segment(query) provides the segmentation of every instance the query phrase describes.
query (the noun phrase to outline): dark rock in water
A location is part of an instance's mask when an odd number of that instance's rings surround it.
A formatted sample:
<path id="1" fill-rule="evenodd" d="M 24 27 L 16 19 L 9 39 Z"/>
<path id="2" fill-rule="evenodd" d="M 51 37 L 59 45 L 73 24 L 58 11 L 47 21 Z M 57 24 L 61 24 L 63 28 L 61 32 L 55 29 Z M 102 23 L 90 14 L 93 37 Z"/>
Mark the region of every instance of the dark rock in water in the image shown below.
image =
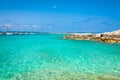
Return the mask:
<path id="1" fill-rule="evenodd" d="M 64 39 L 68 39 L 81 40 L 94 40 L 103 42 L 112 43 L 120 43 L 120 30 L 116 30 L 118 31 L 109 32 L 98 34 L 73 34 L 65 36 L 64 35 Z"/>

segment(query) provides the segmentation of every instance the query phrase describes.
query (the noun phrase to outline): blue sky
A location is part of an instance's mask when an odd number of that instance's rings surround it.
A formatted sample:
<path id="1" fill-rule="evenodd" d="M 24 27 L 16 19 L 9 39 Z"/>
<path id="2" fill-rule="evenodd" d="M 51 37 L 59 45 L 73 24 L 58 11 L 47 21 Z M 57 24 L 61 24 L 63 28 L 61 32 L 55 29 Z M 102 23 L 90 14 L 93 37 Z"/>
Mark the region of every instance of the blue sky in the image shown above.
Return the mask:
<path id="1" fill-rule="evenodd" d="M 13 31 L 26 31 L 53 32 L 99 32 L 110 31 L 120 29 L 120 0 L 0 0 L 0 31 L 7 31 L 5 30 Z"/>

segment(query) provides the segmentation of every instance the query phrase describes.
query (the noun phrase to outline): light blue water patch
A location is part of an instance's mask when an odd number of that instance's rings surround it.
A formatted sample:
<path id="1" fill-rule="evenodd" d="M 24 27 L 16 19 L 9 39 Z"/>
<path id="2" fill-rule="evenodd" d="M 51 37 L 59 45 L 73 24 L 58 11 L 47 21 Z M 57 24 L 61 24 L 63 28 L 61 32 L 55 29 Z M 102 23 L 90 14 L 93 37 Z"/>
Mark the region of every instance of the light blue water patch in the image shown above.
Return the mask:
<path id="1" fill-rule="evenodd" d="M 120 75 L 120 44 L 111 44 L 98 42 L 92 41 L 86 41 L 80 40 L 82 41 L 68 40 L 62 39 L 63 35 L 59 34 L 42 34 L 38 35 L 20 35 L 0 36 L 0 78 L 2 78 L 9 79 L 17 74 L 21 73 L 25 73 L 40 70 L 47 70 L 60 71 L 65 72 L 63 71 L 70 72 L 76 72 L 94 74 L 101 74 Z"/>

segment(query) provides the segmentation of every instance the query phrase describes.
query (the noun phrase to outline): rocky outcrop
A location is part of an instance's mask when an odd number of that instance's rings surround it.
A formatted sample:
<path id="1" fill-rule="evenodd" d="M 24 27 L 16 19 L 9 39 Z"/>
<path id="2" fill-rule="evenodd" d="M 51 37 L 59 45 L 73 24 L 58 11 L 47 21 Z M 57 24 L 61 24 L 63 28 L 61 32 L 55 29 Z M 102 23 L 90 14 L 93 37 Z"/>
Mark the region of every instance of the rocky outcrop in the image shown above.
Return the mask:
<path id="1" fill-rule="evenodd" d="M 72 34 L 65 36 L 64 35 L 64 39 L 68 39 L 81 40 L 92 40 L 104 42 L 111 43 L 120 43 L 120 30 L 116 30 L 118 31 L 108 32 L 97 34 Z"/>

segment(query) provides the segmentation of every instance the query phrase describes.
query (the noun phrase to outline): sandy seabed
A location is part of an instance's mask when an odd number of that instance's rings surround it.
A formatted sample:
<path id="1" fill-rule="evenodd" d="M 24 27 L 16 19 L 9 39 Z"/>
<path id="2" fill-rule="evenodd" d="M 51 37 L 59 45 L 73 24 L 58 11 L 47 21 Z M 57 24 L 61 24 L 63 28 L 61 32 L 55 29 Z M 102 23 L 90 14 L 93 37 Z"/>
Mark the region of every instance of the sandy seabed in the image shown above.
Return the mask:
<path id="1" fill-rule="evenodd" d="M 82 73 L 78 72 L 64 71 L 58 70 L 60 71 L 52 70 L 40 70 L 36 71 L 30 72 L 19 73 L 14 75 L 10 78 L 9 79 L 1 78 L 0 80 L 120 80 L 120 75 L 105 74 L 104 75 L 102 74 L 96 74 L 98 75 L 94 74 Z"/>

